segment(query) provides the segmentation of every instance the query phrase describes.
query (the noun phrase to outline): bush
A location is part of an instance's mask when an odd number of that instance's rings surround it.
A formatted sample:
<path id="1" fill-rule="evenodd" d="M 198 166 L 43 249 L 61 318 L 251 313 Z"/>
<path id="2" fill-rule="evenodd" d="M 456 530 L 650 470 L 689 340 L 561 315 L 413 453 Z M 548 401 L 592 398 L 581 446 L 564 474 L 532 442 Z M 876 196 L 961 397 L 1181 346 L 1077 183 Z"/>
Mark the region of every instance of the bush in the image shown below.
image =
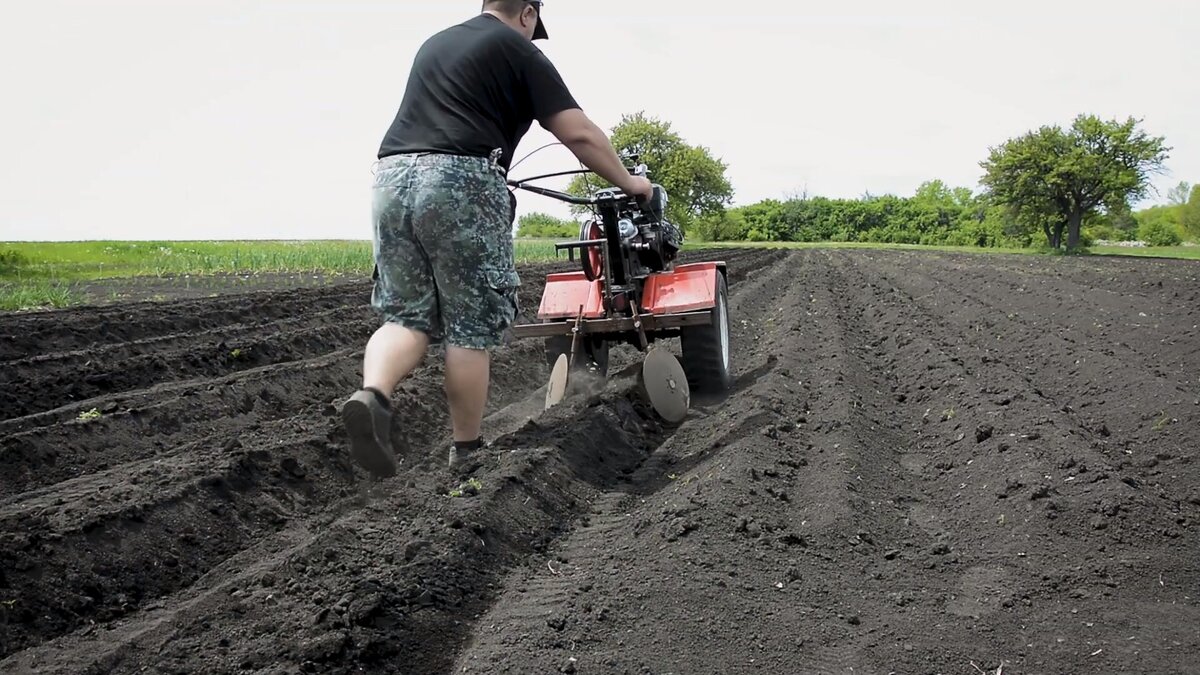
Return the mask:
<path id="1" fill-rule="evenodd" d="M 17 251 L 9 249 L 7 250 L 0 250 L 0 275 L 15 273 L 20 268 L 29 264 L 28 258 Z"/>
<path id="2" fill-rule="evenodd" d="M 771 240 L 768 234 L 756 228 L 751 228 L 747 234 L 747 240 L 753 242 L 765 242 Z"/>
<path id="3" fill-rule="evenodd" d="M 563 220 L 547 214 L 534 212 L 524 215 L 519 219 L 517 237 L 542 238 L 574 238 L 578 236 L 580 229 L 579 224 L 568 220 Z"/>
<path id="4" fill-rule="evenodd" d="M 1096 241 L 1122 241 L 1126 235 L 1123 232 L 1119 232 L 1115 227 L 1107 224 L 1098 224 L 1084 228 L 1081 233 L 1085 246 L 1090 246 Z"/>
<path id="5" fill-rule="evenodd" d="M 688 233 L 701 241 L 713 242 L 724 241 L 741 241 L 746 239 L 748 235 L 748 226 L 745 218 L 739 210 L 728 210 L 717 214 L 701 217 L 694 222 Z"/>
<path id="6" fill-rule="evenodd" d="M 1138 233 L 1140 239 L 1151 246 L 1179 246 L 1182 242 L 1182 238 L 1177 227 L 1170 222 L 1158 219 L 1144 221 L 1139 227 Z"/>

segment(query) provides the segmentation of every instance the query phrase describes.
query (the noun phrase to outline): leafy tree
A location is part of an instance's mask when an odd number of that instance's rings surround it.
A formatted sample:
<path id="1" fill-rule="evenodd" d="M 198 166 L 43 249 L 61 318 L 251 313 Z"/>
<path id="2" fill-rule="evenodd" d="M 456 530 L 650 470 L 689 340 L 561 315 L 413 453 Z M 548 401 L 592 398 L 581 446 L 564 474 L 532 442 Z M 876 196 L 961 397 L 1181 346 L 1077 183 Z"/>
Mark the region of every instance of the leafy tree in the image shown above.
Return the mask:
<path id="1" fill-rule="evenodd" d="M 1200 185 L 1197 185 L 1192 188 L 1190 197 L 1184 206 L 1179 207 L 1180 214 L 1181 228 L 1188 237 L 1195 240 L 1200 240 Z"/>
<path id="2" fill-rule="evenodd" d="M 1178 206 L 1186 205 L 1193 190 L 1191 185 L 1185 181 L 1172 188 L 1168 192 L 1168 202 L 1173 205 Z"/>
<path id="3" fill-rule="evenodd" d="M 620 155 L 637 154 L 649 168 L 651 181 L 663 186 L 669 197 L 667 218 L 686 231 L 699 218 L 716 216 L 732 201 L 733 188 L 725 173 L 728 165 L 713 156 L 707 147 L 688 145 L 679 134 L 672 130 L 671 123 L 638 113 L 624 116 L 612 130 L 610 139 Z M 607 182 L 592 174 L 573 178 L 566 191 L 577 196 L 584 196 L 601 187 L 610 187 Z M 574 209 L 577 214 L 586 211 L 586 207 Z"/>
<path id="4" fill-rule="evenodd" d="M 1108 206 L 1102 220 L 1103 224 L 1110 226 L 1120 238 L 1128 240 L 1135 236 L 1138 225 L 1137 219 L 1127 201 Z"/>
<path id="5" fill-rule="evenodd" d="M 518 222 L 517 237 L 553 238 L 573 238 L 578 236 L 580 228 L 578 223 L 572 221 L 560 219 L 545 213 L 534 212 L 523 215 Z"/>
<path id="6" fill-rule="evenodd" d="M 1149 175 L 1161 170 L 1169 150 L 1161 137 L 1152 137 L 1138 128 L 1139 121 L 1132 118 L 1123 121 L 1104 121 L 1092 115 L 1079 115 L 1068 131 L 1056 126 L 1045 126 L 992 149 L 989 158 L 980 164 L 986 172 L 982 182 L 996 201 L 1013 207 L 1016 217 L 1028 226 L 1041 227 L 1052 248 L 1061 248 L 1065 229 L 1067 250 L 1079 249 L 1081 241 L 1081 228 L 1086 216 L 1107 205 L 1144 197 L 1150 189 Z"/>

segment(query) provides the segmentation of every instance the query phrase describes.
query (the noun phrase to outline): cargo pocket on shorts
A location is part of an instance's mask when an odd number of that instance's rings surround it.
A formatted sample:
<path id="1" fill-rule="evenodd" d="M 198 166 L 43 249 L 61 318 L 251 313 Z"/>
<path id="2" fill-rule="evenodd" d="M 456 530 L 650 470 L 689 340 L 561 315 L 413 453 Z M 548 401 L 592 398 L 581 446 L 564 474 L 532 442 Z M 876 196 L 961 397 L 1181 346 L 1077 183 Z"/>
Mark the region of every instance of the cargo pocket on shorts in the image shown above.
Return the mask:
<path id="1" fill-rule="evenodd" d="M 520 284 L 520 279 L 518 274 L 514 269 L 508 268 L 486 267 L 484 271 L 488 285 L 495 297 L 497 310 L 496 322 L 501 329 L 506 329 L 514 322 L 519 311 L 518 288 Z"/>

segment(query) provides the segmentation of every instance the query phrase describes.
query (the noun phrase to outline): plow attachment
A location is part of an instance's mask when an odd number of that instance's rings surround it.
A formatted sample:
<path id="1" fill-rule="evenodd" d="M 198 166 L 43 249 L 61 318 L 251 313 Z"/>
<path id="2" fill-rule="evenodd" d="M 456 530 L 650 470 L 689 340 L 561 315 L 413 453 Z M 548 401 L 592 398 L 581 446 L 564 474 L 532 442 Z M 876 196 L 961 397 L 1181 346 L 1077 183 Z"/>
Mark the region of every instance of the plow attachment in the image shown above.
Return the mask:
<path id="1" fill-rule="evenodd" d="M 646 355 L 637 376 L 643 392 L 655 411 L 668 422 L 679 423 L 687 416 L 693 387 L 703 389 L 726 388 L 729 382 L 728 324 L 724 265 L 716 261 L 682 266 L 650 275 L 638 293 L 613 294 L 604 277 L 591 280 L 583 271 L 548 275 L 538 314 L 540 322 L 514 326 L 511 331 L 515 339 L 545 339 L 547 363 L 551 373 L 546 389 L 545 409 L 560 403 L 572 391 L 571 380 L 582 375 L 600 379 L 607 376 L 608 351 L 611 344 L 630 344 Z M 669 338 L 681 338 L 683 362 L 667 349 L 651 345 Z"/>

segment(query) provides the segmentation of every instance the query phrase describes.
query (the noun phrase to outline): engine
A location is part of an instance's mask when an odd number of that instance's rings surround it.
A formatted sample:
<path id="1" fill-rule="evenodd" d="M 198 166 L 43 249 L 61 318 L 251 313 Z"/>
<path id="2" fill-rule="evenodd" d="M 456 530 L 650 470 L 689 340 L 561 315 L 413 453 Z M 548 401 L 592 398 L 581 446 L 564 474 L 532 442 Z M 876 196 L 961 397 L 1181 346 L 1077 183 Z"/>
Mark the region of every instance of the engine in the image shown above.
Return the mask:
<path id="1" fill-rule="evenodd" d="M 683 235 L 680 229 L 665 218 L 668 197 L 666 191 L 659 185 L 655 185 L 653 197 L 646 204 L 621 210 L 618 214 L 618 225 L 622 251 L 629 262 L 629 272 L 635 278 L 642 278 L 652 273 L 670 269 L 683 243 Z M 603 190 L 598 195 L 605 193 L 620 194 L 615 190 Z"/>

